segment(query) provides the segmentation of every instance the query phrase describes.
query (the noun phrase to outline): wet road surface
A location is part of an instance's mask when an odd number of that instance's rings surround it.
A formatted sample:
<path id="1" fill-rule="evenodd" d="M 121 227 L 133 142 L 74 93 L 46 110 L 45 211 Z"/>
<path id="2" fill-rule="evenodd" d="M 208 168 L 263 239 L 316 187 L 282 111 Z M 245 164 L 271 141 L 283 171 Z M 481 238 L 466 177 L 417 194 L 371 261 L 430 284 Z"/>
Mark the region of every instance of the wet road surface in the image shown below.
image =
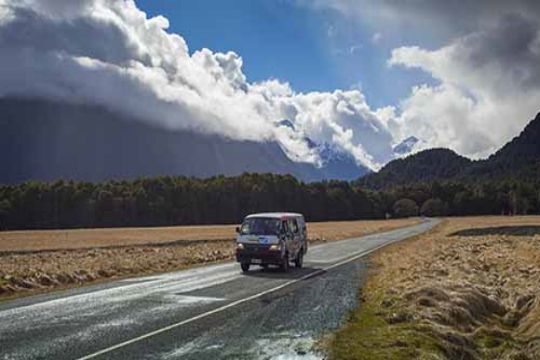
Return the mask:
<path id="1" fill-rule="evenodd" d="M 272 268 L 264 271 L 255 266 L 248 274 L 242 274 L 237 263 L 225 263 L 159 275 L 135 278 L 9 301 L 0 303 L 0 359 L 133 359 L 137 358 L 158 359 L 316 359 L 322 356 L 311 348 L 317 338 L 339 326 L 356 303 L 358 290 L 366 274 L 363 256 L 382 246 L 425 232 L 437 224 L 438 220 L 428 220 L 420 224 L 387 232 L 310 247 L 304 261 L 304 268 L 284 273 Z"/>

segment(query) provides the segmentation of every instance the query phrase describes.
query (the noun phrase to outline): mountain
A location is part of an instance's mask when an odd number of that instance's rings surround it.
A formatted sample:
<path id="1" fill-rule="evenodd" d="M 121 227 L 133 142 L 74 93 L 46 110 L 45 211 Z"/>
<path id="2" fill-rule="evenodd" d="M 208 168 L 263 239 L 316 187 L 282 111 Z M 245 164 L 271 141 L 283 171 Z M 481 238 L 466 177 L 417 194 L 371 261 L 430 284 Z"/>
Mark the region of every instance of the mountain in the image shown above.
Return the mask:
<path id="1" fill-rule="evenodd" d="M 317 146 L 323 165 L 323 169 L 329 173 L 340 174 L 342 180 L 354 180 L 358 178 L 357 174 L 358 172 L 358 165 L 353 156 L 340 150 L 334 146 L 326 143 Z M 369 173 L 370 172 L 367 168 L 362 175 Z M 311 143 L 313 147 L 313 142 L 311 142 Z"/>
<path id="2" fill-rule="evenodd" d="M 310 149 L 316 151 L 319 155 L 322 162 L 322 166 L 321 171 L 326 174 L 325 179 L 339 179 L 352 181 L 358 178 L 360 173 L 363 176 L 371 171 L 365 167 L 359 166 L 353 156 L 328 143 L 319 144 L 308 137 L 304 137 L 304 140 Z M 289 127 L 294 130 L 295 128 L 294 124 L 289 119 L 285 119 L 277 123 L 281 126 Z"/>
<path id="3" fill-rule="evenodd" d="M 408 157 L 391 161 L 378 172 L 367 175 L 356 182 L 361 186 L 378 189 L 390 186 L 410 184 L 421 181 L 444 180 L 453 179 L 467 181 L 474 181 L 480 179 L 507 178 L 531 179 L 538 181 L 540 177 L 540 112 L 525 128 L 520 134 L 506 144 L 502 148 L 485 160 L 473 161 L 459 155 L 449 149 L 435 149 L 425 150 Z"/>
<path id="4" fill-rule="evenodd" d="M 398 144 L 393 147 L 393 153 L 399 156 L 400 155 L 405 155 L 411 153 L 414 149 L 416 145 L 420 142 L 420 140 L 414 136 L 410 136 Z"/>
<path id="5" fill-rule="evenodd" d="M 498 177 L 502 174 L 510 174 L 516 172 L 520 172 L 520 176 L 527 176 L 526 173 L 530 173 L 531 169 L 537 169 L 540 165 L 540 113 L 538 113 L 535 119 L 531 120 L 521 133 L 506 144 L 494 154 L 486 160 L 478 162 L 465 171 L 466 176 Z"/>
<path id="6" fill-rule="evenodd" d="M 0 183 L 12 183 L 28 180 L 51 180 L 60 178 L 90 181 L 133 178 L 142 176 L 179 175 L 205 177 L 221 174 L 236 175 L 245 172 L 256 172 L 287 173 L 306 181 L 335 178 L 340 179 L 351 179 L 362 175 L 369 170 L 355 165 L 354 171 L 341 173 L 343 166 L 349 169 L 349 161 L 332 163 L 319 168 L 311 164 L 294 162 L 288 158 L 277 143 L 269 142 L 238 141 L 186 131 L 169 131 L 97 106 L 69 104 L 44 100 L 4 98 L 0 100 L 0 156 L 3 168 L 0 174 Z"/>
<path id="7" fill-rule="evenodd" d="M 455 153 L 454 151 L 448 149 L 439 148 L 422 151 L 408 157 L 391 161 L 378 172 L 364 176 L 357 181 L 360 185 L 372 188 L 382 188 L 391 185 L 400 185 L 422 181 L 426 181 L 448 179 L 457 176 L 472 163 L 472 161 Z"/>
<path id="8" fill-rule="evenodd" d="M 524 163 L 533 160 L 538 160 L 540 157 L 540 113 L 538 113 L 535 118 L 536 119 L 531 120 L 521 133 L 505 145 L 498 151 L 488 159 L 491 162 L 511 161 L 515 164 L 516 160 L 519 163 Z"/>

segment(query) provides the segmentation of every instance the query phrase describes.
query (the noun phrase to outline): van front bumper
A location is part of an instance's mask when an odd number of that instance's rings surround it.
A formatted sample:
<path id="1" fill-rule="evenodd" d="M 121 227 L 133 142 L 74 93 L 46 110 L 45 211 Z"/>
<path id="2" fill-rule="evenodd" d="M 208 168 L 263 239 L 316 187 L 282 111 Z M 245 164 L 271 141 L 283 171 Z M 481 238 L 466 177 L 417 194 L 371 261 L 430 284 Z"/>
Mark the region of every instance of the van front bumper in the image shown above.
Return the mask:
<path id="1" fill-rule="evenodd" d="M 270 246 L 268 245 L 248 244 L 244 244 L 244 249 L 236 249 L 236 258 L 237 262 L 243 263 L 264 264 L 273 264 L 277 265 L 281 264 L 282 260 L 282 254 L 281 250 L 269 250 Z"/>

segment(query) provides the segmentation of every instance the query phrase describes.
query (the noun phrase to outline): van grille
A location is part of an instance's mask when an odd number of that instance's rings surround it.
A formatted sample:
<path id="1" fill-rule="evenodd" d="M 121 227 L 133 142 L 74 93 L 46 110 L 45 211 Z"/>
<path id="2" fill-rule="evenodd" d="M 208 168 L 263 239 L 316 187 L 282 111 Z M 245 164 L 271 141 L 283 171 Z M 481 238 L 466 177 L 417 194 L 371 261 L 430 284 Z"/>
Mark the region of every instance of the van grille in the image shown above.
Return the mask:
<path id="1" fill-rule="evenodd" d="M 244 243 L 244 251 L 247 253 L 254 254 L 258 253 L 265 252 L 269 249 L 269 245 L 248 244 L 246 244 Z"/>

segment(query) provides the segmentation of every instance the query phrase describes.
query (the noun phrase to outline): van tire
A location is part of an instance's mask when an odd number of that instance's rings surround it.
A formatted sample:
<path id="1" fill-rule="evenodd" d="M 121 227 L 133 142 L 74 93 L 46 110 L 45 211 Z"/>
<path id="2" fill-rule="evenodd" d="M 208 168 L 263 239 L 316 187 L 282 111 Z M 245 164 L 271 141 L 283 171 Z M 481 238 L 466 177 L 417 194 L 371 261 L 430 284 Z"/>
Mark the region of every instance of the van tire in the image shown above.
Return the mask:
<path id="1" fill-rule="evenodd" d="M 295 261 L 295 267 L 298 268 L 302 268 L 303 264 L 303 257 L 304 251 L 302 248 L 298 253 L 296 258 Z"/>
<path id="2" fill-rule="evenodd" d="M 288 253 L 285 253 L 281 263 L 280 266 L 281 270 L 284 272 L 288 272 L 289 268 L 289 260 Z"/>
<path id="3" fill-rule="evenodd" d="M 243 272 L 248 272 L 250 267 L 250 263 L 241 263 L 241 268 Z"/>

